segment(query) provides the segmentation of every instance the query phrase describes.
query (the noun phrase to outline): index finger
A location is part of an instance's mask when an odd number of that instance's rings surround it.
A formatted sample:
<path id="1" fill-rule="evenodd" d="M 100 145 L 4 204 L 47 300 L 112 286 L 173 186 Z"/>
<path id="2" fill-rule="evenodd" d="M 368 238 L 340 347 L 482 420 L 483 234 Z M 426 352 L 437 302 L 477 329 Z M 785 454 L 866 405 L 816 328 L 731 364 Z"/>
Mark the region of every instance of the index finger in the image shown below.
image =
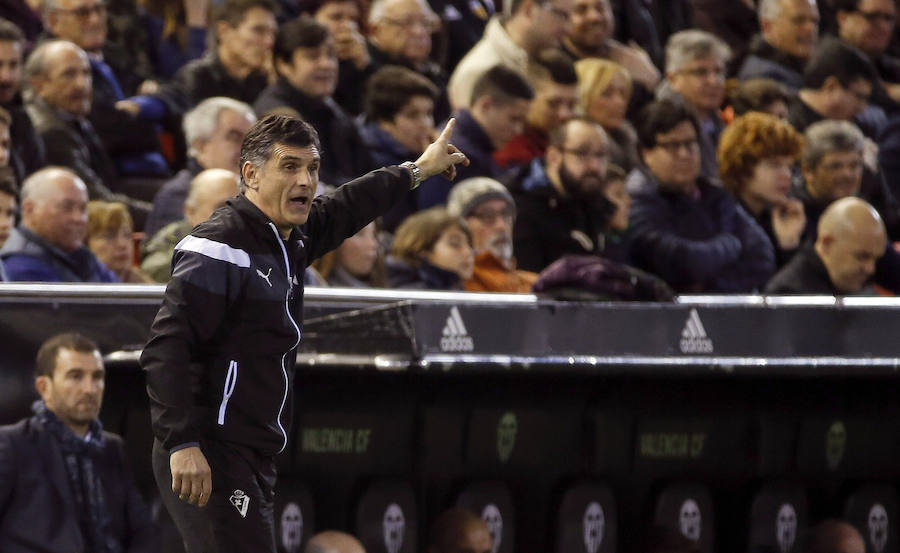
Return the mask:
<path id="1" fill-rule="evenodd" d="M 455 125 L 455 118 L 451 118 L 446 125 L 438 138 L 435 142 L 437 143 L 441 142 L 445 143 L 449 142 L 452 135 L 453 129 Z"/>

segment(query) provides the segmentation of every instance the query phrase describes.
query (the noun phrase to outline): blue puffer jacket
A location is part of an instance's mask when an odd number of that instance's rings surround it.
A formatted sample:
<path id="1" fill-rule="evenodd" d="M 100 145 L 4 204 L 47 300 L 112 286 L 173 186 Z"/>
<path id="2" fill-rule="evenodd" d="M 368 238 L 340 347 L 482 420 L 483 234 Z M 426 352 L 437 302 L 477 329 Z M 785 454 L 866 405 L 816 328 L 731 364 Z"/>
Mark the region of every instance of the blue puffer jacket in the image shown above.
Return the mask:
<path id="1" fill-rule="evenodd" d="M 38 282 L 99 282 L 110 283 L 119 282 L 118 278 L 86 247 L 82 247 L 72 252 L 67 253 L 53 246 L 26 228 L 20 226 L 13 230 L 0 252 L 0 258 L 3 262 L 8 280 L 13 281 Z"/>
<path id="2" fill-rule="evenodd" d="M 738 204 L 729 193 L 701 178 L 697 179 L 700 193 L 697 198 L 659 188 L 656 181 L 649 175 L 635 170 L 629 178 L 628 187 L 633 199 L 628 233 L 632 241 L 631 253 L 635 265 L 659 275 L 678 292 L 719 292 L 723 293 L 750 292 L 762 289 L 775 271 L 774 247 L 762 229 Z"/>

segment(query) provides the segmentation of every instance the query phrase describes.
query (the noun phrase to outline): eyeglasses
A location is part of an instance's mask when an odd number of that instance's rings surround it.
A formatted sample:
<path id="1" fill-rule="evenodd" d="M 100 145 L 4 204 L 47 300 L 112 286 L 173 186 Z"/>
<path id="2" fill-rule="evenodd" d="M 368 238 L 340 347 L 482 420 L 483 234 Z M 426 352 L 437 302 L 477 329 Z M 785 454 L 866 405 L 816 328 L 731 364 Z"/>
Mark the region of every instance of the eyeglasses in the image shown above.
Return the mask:
<path id="1" fill-rule="evenodd" d="M 515 216 L 515 210 L 510 207 L 500 210 L 494 210 L 486 209 L 473 211 L 469 216 L 475 218 L 484 225 L 491 225 L 500 218 L 506 223 L 511 224 Z"/>
<path id="2" fill-rule="evenodd" d="M 560 151 L 573 155 L 582 160 L 590 160 L 603 161 L 607 159 L 609 155 L 607 151 L 595 151 L 580 149 L 571 149 L 561 148 Z"/>
<path id="3" fill-rule="evenodd" d="M 719 79 L 724 79 L 726 75 L 726 71 L 724 67 L 696 67 L 698 68 L 683 69 L 678 72 L 694 77 L 703 78 L 713 77 Z"/>
<path id="4" fill-rule="evenodd" d="M 106 4 L 100 3 L 92 5 L 84 6 L 72 9 L 54 9 L 53 11 L 70 14 L 80 19 L 87 19 L 92 15 L 97 15 L 101 17 L 105 16 L 107 12 Z"/>
<path id="5" fill-rule="evenodd" d="M 896 13 L 880 12 L 868 12 L 860 10 L 856 10 L 855 13 L 865 19 L 867 23 L 872 24 L 879 22 L 891 25 L 895 24 L 896 20 Z"/>
<path id="6" fill-rule="evenodd" d="M 548 11 L 558 18 L 567 21 L 570 17 L 570 13 L 560 8 L 554 6 L 549 2 L 545 2 L 540 4 L 540 5 L 544 10 Z"/>
<path id="7" fill-rule="evenodd" d="M 436 18 L 411 16 L 403 18 L 393 18 L 384 16 L 382 20 L 392 25 L 403 28 L 411 28 L 417 26 L 429 32 L 434 32 L 438 30 L 440 26 L 440 22 Z"/>
<path id="8" fill-rule="evenodd" d="M 658 141 L 655 146 L 662 148 L 672 155 L 675 155 L 683 149 L 688 151 L 689 153 L 693 153 L 699 150 L 699 139 L 693 138 L 694 139 L 669 141 L 662 142 Z"/>

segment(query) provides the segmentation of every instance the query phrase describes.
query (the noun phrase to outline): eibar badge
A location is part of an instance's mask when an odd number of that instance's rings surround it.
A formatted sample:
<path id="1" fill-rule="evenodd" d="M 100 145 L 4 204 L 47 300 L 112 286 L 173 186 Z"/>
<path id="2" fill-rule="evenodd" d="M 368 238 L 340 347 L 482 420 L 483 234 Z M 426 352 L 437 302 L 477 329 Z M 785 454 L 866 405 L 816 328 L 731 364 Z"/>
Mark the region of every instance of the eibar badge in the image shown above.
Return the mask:
<path id="1" fill-rule="evenodd" d="M 230 499 L 231 504 L 237 509 L 241 516 L 245 518 L 249 507 L 250 499 L 242 490 L 235 490 L 231 496 Z"/>

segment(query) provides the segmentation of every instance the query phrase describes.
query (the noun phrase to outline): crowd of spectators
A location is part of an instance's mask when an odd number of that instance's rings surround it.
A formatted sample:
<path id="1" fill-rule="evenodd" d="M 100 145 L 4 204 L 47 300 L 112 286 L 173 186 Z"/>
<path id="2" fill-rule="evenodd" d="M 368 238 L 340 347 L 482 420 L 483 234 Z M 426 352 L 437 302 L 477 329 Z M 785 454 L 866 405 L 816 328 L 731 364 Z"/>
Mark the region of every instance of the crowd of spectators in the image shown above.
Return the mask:
<path id="1" fill-rule="evenodd" d="M 897 293 L 900 289 L 900 161 L 900 40 L 896 35 L 897 6 L 893 0 L 511 0 L 505 3 L 450 0 L 9 0 L 0 10 L 0 278 L 12 281 L 167 282 L 173 246 L 240 189 L 240 142 L 256 119 L 275 112 L 301 117 L 316 129 L 321 146 L 320 188 L 336 187 L 372 169 L 416 158 L 448 117 L 457 118 L 453 141 L 470 159 L 454 183 L 431 177 L 383 217 L 306 271 L 308 282 L 324 285 L 528 292 L 552 263 L 571 254 L 595 256 L 660 277 L 675 293 Z"/>

